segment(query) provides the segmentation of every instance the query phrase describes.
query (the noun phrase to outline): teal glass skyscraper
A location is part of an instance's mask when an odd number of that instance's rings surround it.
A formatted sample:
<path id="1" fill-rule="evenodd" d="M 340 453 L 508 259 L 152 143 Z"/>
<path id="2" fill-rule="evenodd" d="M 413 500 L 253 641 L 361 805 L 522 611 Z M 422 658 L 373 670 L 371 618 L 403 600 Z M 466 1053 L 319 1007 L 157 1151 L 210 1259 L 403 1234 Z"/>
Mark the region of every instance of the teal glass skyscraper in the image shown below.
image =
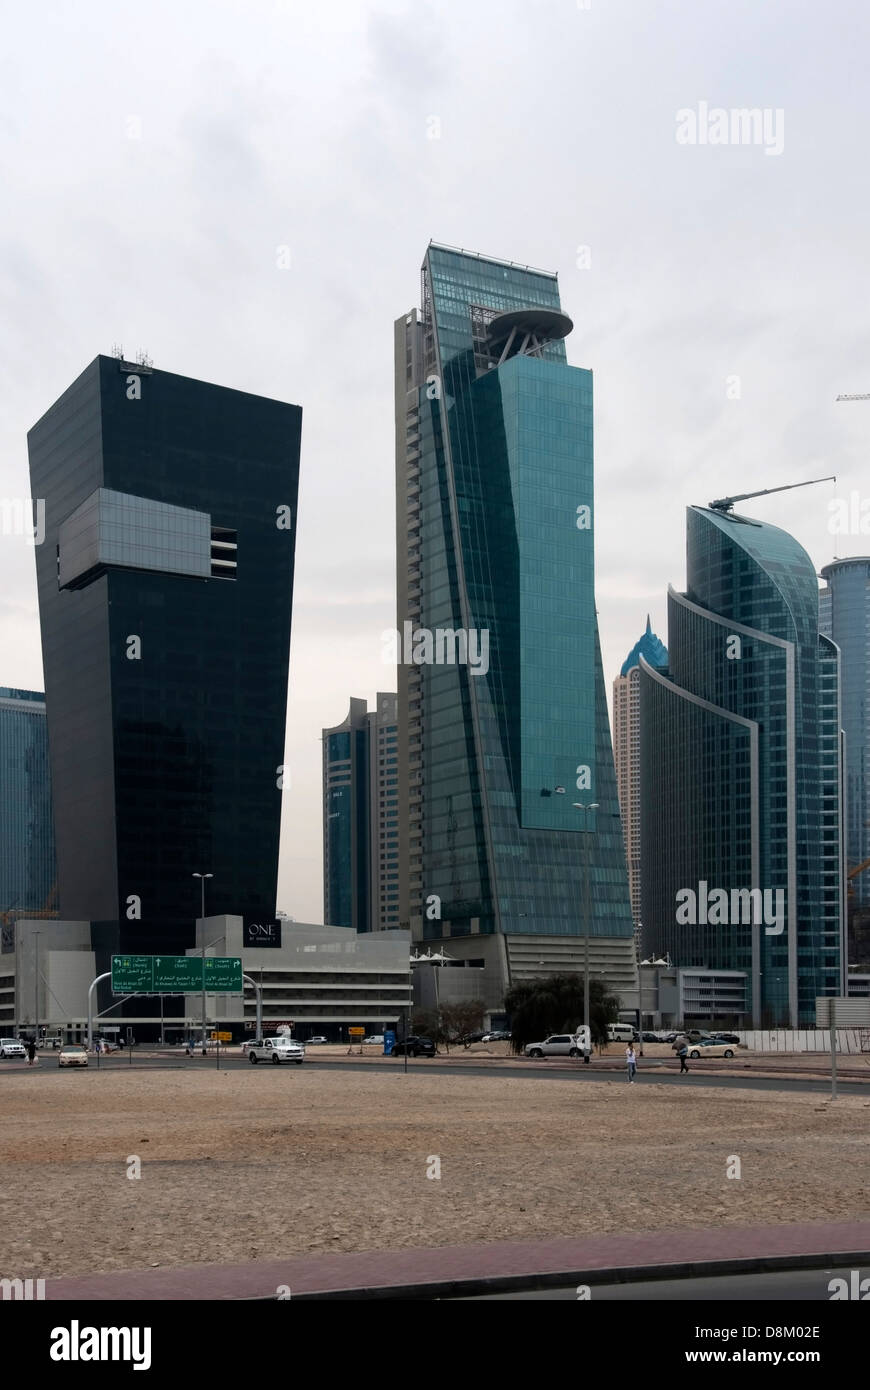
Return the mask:
<path id="1" fill-rule="evenodd" d="M 816 996 L 841 993 L 843 902 L 841 759 L 838 650 L 819 630 L 819 591 L 813 562 L 794 538 L 776 527 L 733 514 L 723 505 L 687 508 L 687 592 L 669 591 L 668 669 L 661 672 L 641 658 L 642 918 L 645 950 L 668 951 L 676 965 L 744 971 L 749 976 L 752 1022 L 755 1027 L 813 1025 Z"/>
<path id="2" fill-rule="evenodd" d="M 632 922 L 595 613 L 592 373 L 567 365 L 564 340 L 573 325 L 561 309 L 556 275 L 432 243 L 422 266 L 422 312 L 413 311 L 396 323 L 396 374 L 400 863 L 400 922 L 420 940 L 443 943 L 449 955 L 487 965 L 502 989 L 515 978 L 583 965 L 583 938 L 589 933 L 592 966 L 617 987 L 634 982 Z"/>

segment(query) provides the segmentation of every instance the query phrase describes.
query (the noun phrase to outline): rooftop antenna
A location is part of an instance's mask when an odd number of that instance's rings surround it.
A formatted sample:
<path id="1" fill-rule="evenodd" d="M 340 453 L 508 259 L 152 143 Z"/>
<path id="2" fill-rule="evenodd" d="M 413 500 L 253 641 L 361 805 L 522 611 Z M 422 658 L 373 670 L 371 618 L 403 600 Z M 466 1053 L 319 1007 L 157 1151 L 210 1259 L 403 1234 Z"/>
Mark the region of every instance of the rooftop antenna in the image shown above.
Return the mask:
<path id="1" fill-rule="evenodd" d="M 726 514 L 731 512 L 735 503 L 770 494 L 805 486 L 813 485 L 825 481 L 836 481 L 836 475 L 830 475 L 829 477 L 806 481 L 788 485 L 717 499 L 709 504 L 709 509 L 719 511 Z"/>
<path id="2" fill-rule="evenodd" d="M 122 344 L 117 343 L 112 346 L 112 356 L 119 360 L 123 360 L 124 354 Z"/>

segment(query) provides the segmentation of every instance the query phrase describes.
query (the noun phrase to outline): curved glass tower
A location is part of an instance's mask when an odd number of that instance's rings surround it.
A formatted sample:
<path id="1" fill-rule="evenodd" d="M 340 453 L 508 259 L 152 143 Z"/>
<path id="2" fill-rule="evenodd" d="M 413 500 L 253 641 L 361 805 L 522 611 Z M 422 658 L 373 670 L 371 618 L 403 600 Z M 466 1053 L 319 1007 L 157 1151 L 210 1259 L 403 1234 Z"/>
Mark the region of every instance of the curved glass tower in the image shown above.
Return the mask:
<path id="1" fill-rule="evenodd" d="M 754 1026 L 812 1024 L 816 995 L 841 993 L 843 898 L 838 649 L 819 632 L 818 582 L 810 558 L 794 538 L 778 528 L 719 510 L 691 506 L 687 511 L 687 593 L 669 592 L 669 668 L 662 673 L 641 658 L 641 757 L 644 944 L 657 951 L 669 950 L 677 965 L 746 971 L 748 975 Z M 715 889 L 725 894 L 724 904 L 711 908 Z"/>
<path id="2" fill-rule="evenodd" d="M 567 365 L 563 339 L 573 326 L 561 310 L 557 278 L 544 272 L 431 243 L 423 263 L 422 316 L 414 311 L 396 324 L 400 805 L 407 806 L 399 921 L 425 941 L 448 939 L 447 951 L 491 964 L 502 982 L 556 968 L 579 968 L 578 939 L 589 935 L 595 950 L 591 963 L 615 984 L 634 984 L 632 921 L 599 648 L 594 595 L 592 373 Z M 449 649 L 437 634 L 452 633 Z"/>

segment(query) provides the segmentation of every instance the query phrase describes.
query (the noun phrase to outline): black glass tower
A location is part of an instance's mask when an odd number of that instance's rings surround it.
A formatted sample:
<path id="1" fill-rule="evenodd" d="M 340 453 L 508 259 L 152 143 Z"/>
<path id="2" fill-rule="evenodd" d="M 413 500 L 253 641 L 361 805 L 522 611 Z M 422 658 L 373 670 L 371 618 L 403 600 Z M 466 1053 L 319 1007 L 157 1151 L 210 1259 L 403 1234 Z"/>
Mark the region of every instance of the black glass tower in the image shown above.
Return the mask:
<path id="1" fill-rule="evenodd" d="M 206 912 L 271 918 L 275 911 L 301 423 L 300 407 L 102 356 L 94 361 L 29 432 L 32 495 L 45 501 L 45 542 L 36 550 L 61 918 L 92 921 L 97 951 L 180 952 L 194 943 L 201 887 L 193 872 L 207 873 Z"/>

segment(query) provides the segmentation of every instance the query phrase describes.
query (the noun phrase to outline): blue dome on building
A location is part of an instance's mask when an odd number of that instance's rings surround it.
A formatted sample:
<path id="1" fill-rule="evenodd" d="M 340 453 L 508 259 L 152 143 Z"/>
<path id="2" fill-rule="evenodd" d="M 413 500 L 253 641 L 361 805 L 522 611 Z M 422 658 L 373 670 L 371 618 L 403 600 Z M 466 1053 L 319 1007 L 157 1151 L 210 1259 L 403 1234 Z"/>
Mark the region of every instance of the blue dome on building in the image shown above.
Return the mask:
<path id="1" fill-rule="evenodd" d="M 632 668 L 639 666 L 639 659 L 642 655 L 649 665 L 661 669 L 667 667 L 668 657 L 667 649 L 658 637 L 652 632 L 650 618 L 648 614 L 645 632 L 632 649 L 621 668 L 620 675 L 625 677 Z"/>

